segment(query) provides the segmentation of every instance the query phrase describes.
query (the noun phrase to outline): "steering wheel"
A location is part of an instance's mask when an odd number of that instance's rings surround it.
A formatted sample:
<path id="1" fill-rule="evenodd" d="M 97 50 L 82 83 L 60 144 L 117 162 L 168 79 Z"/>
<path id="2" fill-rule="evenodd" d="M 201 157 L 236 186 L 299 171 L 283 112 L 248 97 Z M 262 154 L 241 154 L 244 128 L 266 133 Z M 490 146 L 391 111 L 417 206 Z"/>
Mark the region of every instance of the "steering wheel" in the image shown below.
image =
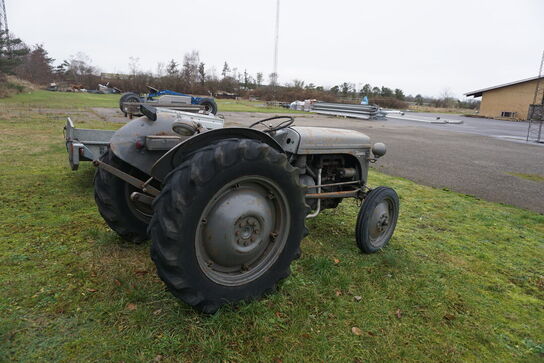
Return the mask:
<path id="1" fill-rule="evenodd" d="M 266 129 L 261 131 L 267 133 L 271 133 L 288 127 L 293 124 L 294 120 L 295 119 L 291 116 L 274 116 L 276 117 L 265 118 L 267 119 L 260 120 L 250 125 L 249 128 L 252 128 L 260 124 L 262 124 L 268 128 Z M 279 119 L 283 119 L 285 120 L 278 123 L 278 124 L 274 126 L 265 124 L 266 121 L 276 120 Z"/>

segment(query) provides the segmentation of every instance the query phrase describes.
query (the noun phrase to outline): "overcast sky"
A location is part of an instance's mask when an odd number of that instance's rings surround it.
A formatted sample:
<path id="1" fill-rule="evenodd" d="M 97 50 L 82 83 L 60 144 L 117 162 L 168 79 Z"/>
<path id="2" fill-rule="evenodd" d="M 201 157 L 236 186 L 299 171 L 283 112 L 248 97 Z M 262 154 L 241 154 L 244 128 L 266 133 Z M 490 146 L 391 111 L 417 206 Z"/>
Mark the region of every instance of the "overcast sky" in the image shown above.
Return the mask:
<path id="1" fill-rule="evenodd" d="M 355 83 L 359 89 L 364 83 L 403 89 L 406 94 L 440 96 L 446 88 L 457 97 L 468 91 L 537 75 L 540 57 L 544 47 L 544 0 L 458 0 L 454 1 L 424 0 L 384 0 L 378 1 L 344 0 L 331 1 L 281 0 L 278 73 L 281 84 L 299 79 L 328 87 L 345 82 Z M 158 62 L 166 63 L 172 58 L 180 62 L 187 51 L 198 50 L 202 61 L 220 73 L 224 61 L 242 71 L 271 73 L 273 66 L 274 30 L 276 0 L 208 0 L 204 1 L 144 0 L 5 0 L 10 31 L 29 44 L 42 43 L 52 57 L 59 61 L 79 52 L 85 52 L 102 72 L 127 72 L 130 57 L 137 57 L 142 70 L 156 72 Z"/>

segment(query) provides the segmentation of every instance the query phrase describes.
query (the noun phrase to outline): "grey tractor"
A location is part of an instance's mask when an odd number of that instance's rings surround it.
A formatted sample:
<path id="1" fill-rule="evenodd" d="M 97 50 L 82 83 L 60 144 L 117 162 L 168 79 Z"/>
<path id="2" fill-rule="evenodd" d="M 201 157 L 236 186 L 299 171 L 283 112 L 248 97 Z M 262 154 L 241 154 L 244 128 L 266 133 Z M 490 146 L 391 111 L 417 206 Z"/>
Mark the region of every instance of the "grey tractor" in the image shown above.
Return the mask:
<path id="1" fill-rule="evenodd" d="M 309 233 L 304 222 L 328 208 L 335 208 L 346 197 L 362 201 L 355 228 L 355 240 L 362 253 L 373 253 L 383 248 L 389 241 L 395 229 L 399 212 L 399 198 L 394 190 L 383 186 L 372 189 L 367 185 L 369 164 L 385 154 L 385 145 L 381 143 L 371 144 L 369 137 L 359 131 L 331 128 L 294 126 L 292 116 L 277 116 L 256 122 L 249 127 L 223 127 L 223 119 L 211 115 L 174 111 L 142 105 L 143 116 L 128 123 L 115 132 L 101 138 L 98 147 L 90 140 L 77 139 L 78 131 L 69 120 L 67 127 L 67 147 L 72 159 L 92 160 L 97 169 L 94 183 L 96 204 L 100 213 L 111 229 L 124 239 L 136 244 L 151 239 L 151 255 L 159 275 L 173 295 L 202 312 L 213 313 L 223 305 L 256 299 L 276 289 L 278 283 L 290 274 L 290 263 L 301 255 L 300 242 Z"/>

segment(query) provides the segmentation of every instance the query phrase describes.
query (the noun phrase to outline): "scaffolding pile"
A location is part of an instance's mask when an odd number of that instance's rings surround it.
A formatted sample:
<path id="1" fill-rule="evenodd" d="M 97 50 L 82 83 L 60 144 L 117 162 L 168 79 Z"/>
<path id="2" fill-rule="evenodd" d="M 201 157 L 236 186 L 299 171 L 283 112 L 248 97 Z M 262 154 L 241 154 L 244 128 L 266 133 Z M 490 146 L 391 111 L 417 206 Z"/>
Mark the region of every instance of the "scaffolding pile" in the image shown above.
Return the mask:
<path id="1" fill-rule="evenodd" d="M 312 112 L 320 114 L 348 117 L 363 119 L 372 119 L 380 116 L 379 113 L 379 108 L 375 106 L 355 104 L 327 103 L 328 102 L 317 102 L 312 105 L 311 110 Z"/>

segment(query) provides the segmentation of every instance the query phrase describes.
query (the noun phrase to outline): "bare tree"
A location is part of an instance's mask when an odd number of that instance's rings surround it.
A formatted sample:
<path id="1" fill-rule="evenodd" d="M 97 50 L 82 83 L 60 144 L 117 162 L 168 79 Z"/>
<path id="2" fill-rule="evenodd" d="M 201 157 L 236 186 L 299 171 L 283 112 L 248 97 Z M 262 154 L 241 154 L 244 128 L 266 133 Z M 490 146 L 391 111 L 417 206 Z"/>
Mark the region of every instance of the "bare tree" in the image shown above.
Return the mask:
<path id="1" fill-rule="evenodd" d="M 194 50 L 194 51 L 185 54 L 182 68 L 181 73 L 181 78 L 184 86 L 188 91 L 192 92 L 195 84 L 198 82 L 198 69 L 200 62 L 199 55 L 198 51 Z"/>
<path id="2" fill-rule="evenodd" d="M 129 59 L 129 67 L 130 73 L 132 76 L 136 76 L 138 74 L 139 70 L 139 58 L 130 56 Z"/>
<path id="3" fill-rule="evenodd" d="M 69 78 L 69 80 L 80 83 L 87 83 L 92 77 L 98 75 L 98 69 L 91 65 L 91 58 L 81 51 L 75 54 L 77 55 L 72 55 L 67 62 L 66 74 Z M 87 87 L 91 86 L 88 82 Z"/>
<path id="4" fill-rule="evenodd" d="M 159 62 L 157 63 L 156 74 L 158 78 L 162 78 L 164 76 L 165 72 L 165 64 L 163 62 Z"/>

